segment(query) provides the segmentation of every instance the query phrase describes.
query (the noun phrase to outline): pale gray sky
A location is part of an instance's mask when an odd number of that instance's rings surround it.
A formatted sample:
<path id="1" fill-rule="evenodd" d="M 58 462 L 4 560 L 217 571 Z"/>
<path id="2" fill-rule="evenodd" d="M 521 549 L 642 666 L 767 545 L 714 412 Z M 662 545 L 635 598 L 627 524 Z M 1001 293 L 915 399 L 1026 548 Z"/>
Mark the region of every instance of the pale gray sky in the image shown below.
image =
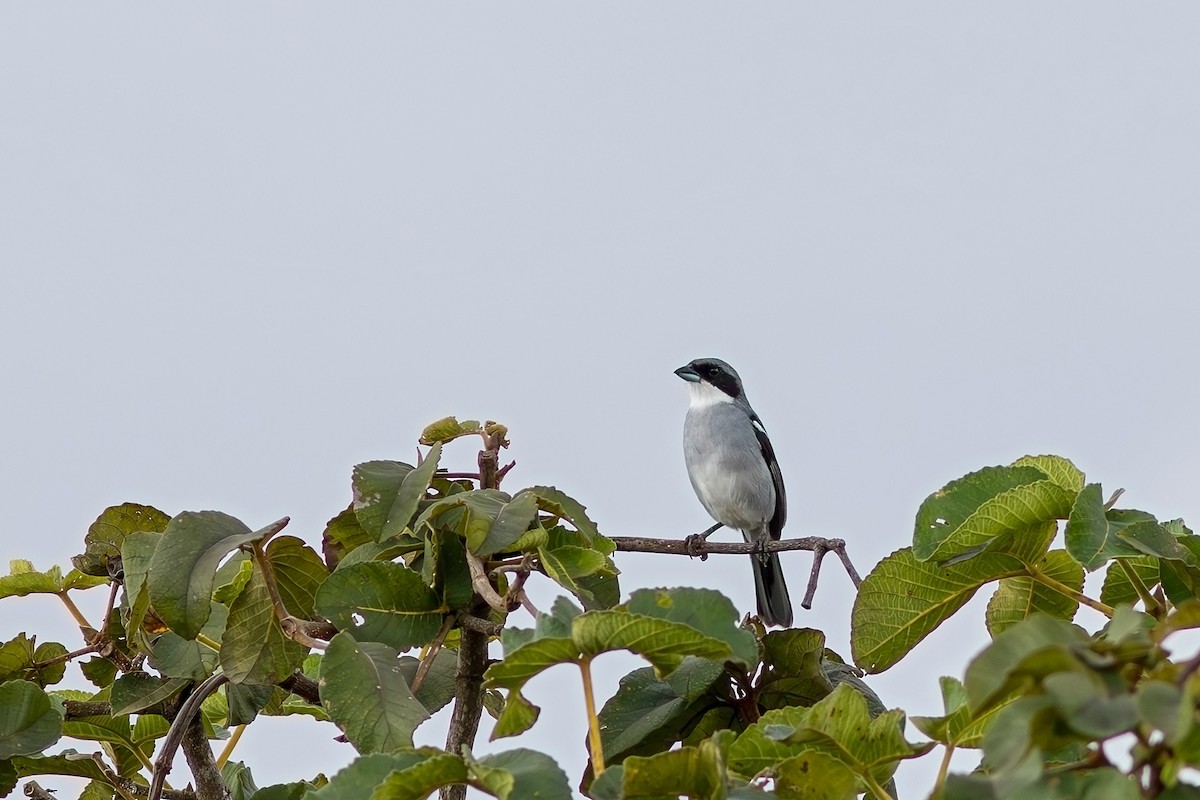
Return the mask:
<path id="1" fill-rule="evenodd" d="M 1127 505 L 1199 522 L 1200 432 L 1196 424 L 1200 202 L 1200 8 L 1193 4 L 963 3 L 329 5 L 281 3 L 126 6 L 7 4 L 0 13 L 0 365 L 6 384 L 0 427 L 0 498 L 6 513 L 3 556 L 65 563 L 102 507 L 131 499 L 168 511 L 221 508 L 255 527 L 290 514 L 290 532 L 317 544 L 324 522 L 348 502 L 351 465 L 372 458 L 412 459 L 419 429 L 444 414 L 509 423 L 517 462 L 508 488 L 550 481 L 584 501 L 606 534 L 682 536 L 709 524 L 686 479 L 679 442 L 687 392 L 671 370 L 696 356 L 721 356 L 737 366 L 778 450 L 791 501 L 787 534 L 843 536 L 864 575 L 880 557 L 909 542 L 915 510 L 924 496 L 967 471 L 1032 453 L 1065 454 L 1107 489 L 1125 486 Z M 885 701 L 921 715 L 938 713 L 937 674 L 958 674 L 984 641 L 979 601 L 873 684 Z M 334 770 L 352 756 L 330 728 L 291 719 L 253 726 L 239 750 L 262 785 Z M 548 708 L 530 736 L 478 748 L 537 747 L 557 757 L 575 784 L 584 761 L 582 698 L 566 670 L 533 681 L 529 695 Z M 716 586 L 746 609 L 754 603 L 748 564 L 726 557 L 696 563 L 622 555 L 623 590 L 668 583 Z M 849 581 L 831 567 L 813 611 L 797 615 L 848 657 Z M 0 633 L 6 640 L 31 621 L 70 636 L 64 613 L 45 598 L 4 602 Z M 921 797 L 937 768 L 937 753 L 900 771 L 902 795 Z M 803 591 L 807 554 L 784 556 L 796 602 Z M 472 464 L 470 444 L 449 449 L 448 464 Z M 634 663 L 612 658 L 609 690 Z M 424 729 L 430 742 L 445 735 L 441 717 Z"/>

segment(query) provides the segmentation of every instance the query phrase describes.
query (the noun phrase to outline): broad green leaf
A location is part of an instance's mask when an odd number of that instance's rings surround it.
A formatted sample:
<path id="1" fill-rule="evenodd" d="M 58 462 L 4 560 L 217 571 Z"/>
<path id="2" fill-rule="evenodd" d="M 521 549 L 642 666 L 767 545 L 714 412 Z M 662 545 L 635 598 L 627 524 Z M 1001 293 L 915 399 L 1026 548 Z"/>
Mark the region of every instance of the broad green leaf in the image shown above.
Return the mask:
<path id="1" fill-rule="evenodd" d="M 1111 697 L 1100 680 L 1092 680 L 1072 672 L 1059 672 L 1046 676 L 1042 682 L 1043 689 L 1053 701 L 1062 722 L 1086 739 L 1103 740 L 1132 729 L 1137 725 L 1138 717 L 1133 696 L 1123 692 Z"/>
<path id="2" fill-rule="evenodd" d="M 152 606 L 159 617 L 177 634 L 185 639 L 194 639 L 209 618 L 215 573 L 220 561 L 237 548 L 263 538 L 264 531 L 252 531 L 240 521 L 219 511 L 181 512 L 169 522 L 151 559 L 146 578 Z"/>
<path id="3" fill-rule="evenodd" d="M 18 774 L 16 769 L 11 760 L 0 760 L 0 797 L 7 797 L 17 785 L 18 779 Z"/>
<path id="4" fill-rule="evenodd" d="M 1152 517 L 1141 512 L 1124 513 L 1116 509 L 1106 512 L 1100 484 L 1093 483 L 1086 486 L 1078 495 L 1071 510 L 1065 530 L 1066 550 L 1089 571 L 1094 571 L 1112 558 L 1140 556 L 1141 552 L 1131 543 L 1118 535 L 1124 528 L 1137 522 L 1153 521 Z"/>
<path id="5" fill-rule="evenodd" d="M 259 790 L 253 779 L 250 770 L 243 762 L 228 761 L 220 770 L 223 779 L 229 790 L 229 800 L 247 800 Z"/>
<path id="6" fill-rule="evenodd" d="M 759 703 L 767 709 L 789 706 L 810 706 L 833 691 L 833 684 L 823 668 L 825 649 L 825 638 L 822 632 L 812 629 L 789 629 L 768 633 L 762 638 L 763 654 L 762 659 L 763 669 L 759 682 Z"/>
<path id="7" fill-rule="evenodd" d="M 605 703 L 599 714 L 602 746 L 606 762 L 618 763 L 630 755 L 649 755 L 667 749 L 690 733 L 688 723 L 698 719 L 701 705 L 714 699 L 705 697 L 725 671 L 719 663 L 689 656 L 667 681 L 656 678 L 652 668 L 637 669 L 621 678 L 617 692 Z"/>
<path id="8" fill-rule="evenodd" d="M 143 672 L 130 672 L 113 681 L 110 698 L 113 715 L 120 716 L 138 712 L 173 696 L 190 683 L 186 679 L 157 678 Z"/>
<path id="9" fill-rule="evenodd" d="M 549 486 L 534 486 L 522 491 L 534 494 L 540 509 L 568 521 L 595 546 L 608 556 L 615 550 L 610 541 L 601 536 L 595 524 L 587 515 L 585 506 L 555 487 Z"/>
<path id="10" fill-rule="evenodd" d="M 630 756 L 623 763 L 623 797 L 676 797 L 680 795 L 697 798 L 720 798 L 725 793 L 728 779 L 726 763 L 733 761 L 729 754 L 732 732 L 724 732 L 696 746 L 690 746 L 645 757 Z"/>
<path id="11" fill-rule="evenodd" d="M 185 639 L 169 631 L 154 638 L 152 644 L 148 647 L 151 663 L 163 676 L 201 680 L 212 674 L 219 661 L 218 653 L 198 641 Z M 228 608 L 213 602 L 209 618 L 200 632 L 207 638 L 219 642 L 223 636 L 228 613 Z"/>
<path id="12" fill-rule="evenodd" d="M 775 794 L 780 797 L 802 798 L 806 800 L 856 800 L 859 796 L 859 779 L 851 768 L 835 756 L 814 748 L 805 750 L 778 763 L 772 770 L 775 776 Z"/>
<path id="13" fill-rule="evenodd" d="M 329 715 L 345 733 L 346 737 L 360 753 L 386 752 L 413 747 L 412 735 L 417 726 L 431 715 L 415 697 L 400 671 L 396 650 L 377 642 L 358 642 L 347 633 L 341 632 L 332 639 L 323 656 L 321 667 L 321 699 Z"/>
<path id="14" fill-rule="evenodd" d="M 554 760 L 543 753 L 523 748 L 486 755 L 478 760 L 467 759 L 467 768 L 471 784 L 492 794 L 500 800 L 521 800 L 536 798 L 540 800 L 571 800 L 572 795 L 566 775 Z"/>
<path id="15" fill-rule="evenodd" d="M 518 735 L 527 731 L 534 725 L 540 713 L 540 708 L 532 704 L 518 690 L 511 690 L 489 738 L 490 742 L 502 738 Z"/>
<path id="16" fill-rule="evenodd" d="M 1183 736 L 1195 727 L 1194 706 L 1183 690 L 1176 683 L 1159 680 L 1144 680 L 1137 687 L 1135 697 L 1136 709 L 1142 721 L 1162 732 L 1167 742 L 1174 745 L 1182 740 Z"/>
<path id="17" fill-rule="evenodd" d="M 1085 475 L 1072 462 L 1063 457 L 1051 455 L 1025 456 L 1013 462 L 1013 467 L 1032 466 L 1043 472 L 1048 478 L 1069 491 L 1076 493 L 1082 490 L 1085 485 Z"/>
<path id="18" fill-rule="evenodd" d="M 285 692 L 272 685 L 254 684 L 237 684 L 229 683 L 224 688 L 228 709 L 228 714 L 224 724 L 226 728 L 250 723 L 269 705 L 278 698 L 282 698 Z"/>
<path id="19" fill-rule="evenodd" d="M 988 552 L 966 561 L 943 568 L 930 561 L 917 561 L 910 548 L 903 548 L 884 558 L 861 583 L 852 612 L 851 647 L 855 663 L 868 673 L 878 673 L 894 665 L 973 596 L 980 586 L 991 581 L 1024 573 L 1024 567 L 1018 559 L 1006 554 Z"/>
<path id="20" fill-rule="evenodd" d="M 416 572 L 393 562 L 365 562 L 343 567 L 331 574 L 320 587 L 316 595 L 315 604 L 317 613 L 328 619 L 341 630 L 351 632 L 358 641 L 379 641 L 401 650 L 428 643 L 436 636 L 442 623 L 443 615 L 441 600 Z"/>
<path id="21" fill-rule="evenodd" d="M 42 688 L 31 682 L 22 680 L 11 680 L 0 685 L 0 760 L 20 756 L 37 755 L 60 738 L 63 732 L 63 714 L 61 705 L 52 700 Z"/>
<path id="22" fill-rule="evenodd" d="M 111 685 L 116 676 L 116 666 L 111 660 L 97 656 L 80 663 L 81 671 L 87 680 L 100 689 Z"/>
<path id="23" fill-rule="evenodd" d="M 497 517 L 511 498 L 507 493 L 492 489 L 483 489 L 460 492 L 429 504 L 413 524 L 414 530 L 436 529 L 453 531 L 465 540 L 467 548 L 474 552 L 482 546 Z"/>
<path id="24" fill-rule="evenodd" d="M 25 680 L 33 682 L 44 688 L 49 685 L 59 683 L 65 675 L 66 665 L 65 660 L 52 664 L 45 663 L 68 653 L 66 647 L 56 642 L 48 642 L 37 645 L 35 639 L 28 638 L 23 632 L 13 639 L 0 646 L 0 683 L 10 680 Z"/>
<path id="25" fill-rule="evenodd" d="M 382 538 L 384 526 L 390 518 L 400 488 L 404 480 L 415 468 L 403 462 L 381 460 L 357 464 L 352 470 L 352 508 L 359 524 L 375 542 Z"/>
<path id="26" fill-rule="evenodd" d="M 836 757 L 860 775 L 869 774 L 882 783 L 889 779 L 899 761 L 928 752 L 933 744 L 911 745 L 903 737 L 904 715 L 900 710 L 888 711 L 871 719 L 864 696 L 849 685 L 841 684 L 828 696 L 809 708 L 794 707 L 768 711 L 739 737 L 729 750 L 730 767 L 741 774 L 754 775 L 782 759 L 791 757 L 811 748 Z"/>
<path id="27" fill-rule="evenodd" d="M 424 542 L 424 557 L 420 564 L 423 581 L 434 588 L 434 592 L 439 596 L 442 607 L 448 610 L 466 609 L 473 602 L 475 594 L 469 567 L 466 558 L 466 547 L 463 539 L 453 532 L 439 529 L 429 533 Z"/>
<path id="28" fill-rule="evenodd" d="M 651 663 L 659 677 L 664 677 L 676 669 L 688 655 L 722 661 L 731 657 L 733 653 L 729 643 L 701 632 L 690 625 L 659 618 L 613 610 L 590 611 L 574 619 L 572 626 L 572 640 L 584 656 L 590 657 L 616 650 L 628 650 L 641 656 Z"/>
<path id="29" fill-rule="evenodd" d="M 308 792 L 314 788 L 313 784 L 303 781 L 284 784 L 278 784 L 260 788 L 257 793 L 253 796 L 253 800 L 301 800 Z"/>
<path id="30" fill-rule="evenodd" d="M 327 522 L 322 537 L 322 550 L 326 565 L 333 570 L 347 555 L 363 545 L 377 541 L 360 523 L 353 504 Z"/>
<path id="31" fill-rule="evenodd" d="M 393 770 L 402 769 L 439 752 L 430 748 L 403 755 L 384 754 L 380 753 L 360 756 L 335 774 L 327 784 L 319 789 L 312 789 L 305 796 L 305 800 L 362 800 L 370 797 L 375 788 L 381 784 Z"/>
<path id="32" fill-rule="evenodd" d="M 79 588 L 83 589 L 107 583 L 106 578 L 89 577 L 74 569 L 64 577 L 60 568 L 56 565 L 43 572 L 37 570 L 29 560 L 15 559 L 10 561 L 10 575 L 0 577 L 0 599 L 12 596 L 26 596 L 30 594 L 45 593 L 57 594 L 72 588 Z"/>
<path id="33" fill-rule="evenodd" d="M 570 592 L 589 608 L 595 607 L 596 601 L 595 595 L 583 582 L 587 577 L 608 569 L 611 562 L 607 556 L 595 550 L 573 546 L 563 546 L 552 549 L 543 547 L 538 550 L 539 563 L 548 577 Z"/>
<path id="34" fill-rule="evenodd" d="M 1043 675 L 1060 670 L 1084 670 L 1083 666 L 1073 652 L 1073 646 L 1086 646 L 1090 639 L 1081 628 L 1065 621 L 1042 615 L 1035 615 L 995 636 L 993 642 L 971 661 L 967 667 L 965 685 L 969 709 L 975 714 L 982 712 L 1009 689 L 1013 681 L 1027 675 Z"/>
<path id="35" fill-rule="evenodd" d="M 416 698 L 431 715 L 444 707 L 454 698 L 456 689 L 455 676 L 457 665 L 457 654 L 453 651 L 442 647 L 435 655 L 421 685 L 414 693 Z M 422 659 L 402 655 L 398 660 L 399 670 L 406 681 L 411 687 Z"/>
<path id="36" fill-rule="evenodd" d="M 370 800 L 423 800 L 440 787 L 467 782 L 468 777 L 467 768 L 460 756 L 434 752 L 414 760 L 406 766 L 398 767 L 389 774 L 369 796 Z"/>
<path id="37" fill-rule="evenodd" d="M 85 552 L 73 558 L 73 565 L 84 574 L 108 578 L 108 562 L 113 558 L 121 555 L 123 542 L 126 536 L 137 532 L 160 533 L 165 530 L 171 517 L 153 507 L 132 503 L 127 503 L 106 508 L 92 524 L 85 537 Z"/>
<path id="38" fill-rule="evenodd" d="M 1140 580 L 1147 590 L 1152 590 L 1159 582 L 1159 561 L 1156 557 L 1143 557 L 1115 559 L 1108 565 L 1100 595 L 1101 602 L 1111 606 L 1137 604 L 1142 598 L 1128 576 L 1127 570 L 1132 570 L 1136 577 Z"/>
<path id="39" fill-rule="evenodd" d="M 257 567 L 253 570 L 250 580 L 230 607 L 220 653 L 220 662 L 225 673 L 233 684 L 248 684 L 271 685 L 283 680 L 299 665 L 307 651 L 305 647 L 285 636 L 280 626 L 265 579 Z"/>
<path id="40" fill-rule="evenodd" d="M 124 572 L 124 584 L 125 600 L 129 610 L 126 632 L 127 637 L 133 637 L 142 627 L 150 607 L 149 589 L 146 583 L 146 576 L 152 558 L 161 536 L 159 532 L 135 532 L 129 534 L 122 540 L 121 547 L 122 564 Z"/>
<path id="41" fill-rule="evenodd" d="M 969 474 L 951 483 L 925 500 L 917 514 L 912 550 L 917 561 L 942 561 L 973 552 L 985 547 L 1004 534 L 1012 534 L 1068 515 L 1076 493 L 1062 486 L 1037 467 L 1026 464 L 1021 466 L 991 467 Z"/>
<path id="42" fill-rule="evenodd" d="M 965 688 L 957 678 L 943 676 L 940 680 L 945 713 L 942 717 L 910 717 L 913 724 L 928 737 L 944 744 L 951 744 L 957 747 L 978 748 L 987 729 L 995 715 L 1009 703 L 1021 695 L 1013 693 L 1006 699 L 991 705 L 988 710 L 978 716 L 973 716 L 968 706 Z"/>
<path id="43" fill-rule="evenodd" d="M 506 647 L 504 659 L 492 664 L 485 673 L 485 687 L 506 688 L 512 690 L 518 690 L 532 677 L 553 666 L 566 663 L 577 663 L 580 657 L 579 647 L 569 638 L 546 637 L 528 642 L 510 651 Z"/>
<path id="44" fill-rule="evenodd" d="M 128 715 L 118 716 L 95 716 L 83 718 L 74 718 L 65 720 L 62 729 L 63 736 L 106 743 L 112 746 L 108 748 L 115 757 L 119 773 L 127 776 L 140 770 L 141 761 L 133 755 L 140 745 L 133 739 L 133 729 Z"/>
<path id="45" fill-rule="evenodd" d="M 426 496 L 441 455 L 441 443 L 434 444 L 420 465 L 405 475 L 396 493 L 380 533 L 380 541 L 399 535 L 406 529 L 418 510 L 419 504 Z"/>
<path id="46" fill-rule="evenodd" d="M 314 613 L 314 595 L 329 573 L 320 557 L 299 538 L 291 536 L 275 537 L 268 545 L 265 553 L 274 573 L 277 586 L 285 608 L 291 615 L 303 618 L 311 618 Z"/>
<path id="47" fill-rule="evenodd" d="M 14 757 L 11 762 L 19 777 L 23 778 L 40 775 L 59 775 L 104 780 L 107 774 L 103 765 L 103 759 L 98 753 L 82 754 L 73 749 L 69 749 L 54 755 L 35 755 Z"/>
<path id="48" fill-rule="evenodd" d="M 467 542 L 474 545 L 472 551 L 481 556 L 489 556 L 504 550 L 518 540 L 529 528 L 536 516 L 538 508 L 535 495 L 525 492 L 517 495 L 500 509 L 482 541 L 477 543 Z"/>
<path id="49" fill-rule="evenodd" d="M 423 431 L 418 441 L 424 445 L 432 445 L 436 443 L 447 443 L 462 436 L 480 433 L 482 428 L 477 420 L 467 420 L 460 422 L 453 415 L 429 424 Z"/>
<path id="50" fill-rule="evenodd" d="M 626 606 L 630 613 L 686 624 L 700 632 L 727 643 L 732 653 L 732 658 L 746 668 L 754 667 L 759 658 L 757 641 L 750 631 L 738 626 L 740 615 L 730 600 L 716 590 L 686 587 L 666 589 L 640 589 L 633 592 Z"/>
<path id="51" fill-rule="evenodd" d="M 986 627 L 993 637 L 1035 613 L 1044 613 L 1054 617 L 1069 621 L 1074 617 L 1079 605 L 1078 601 L 1059 592 L 1028 576 L 1003 578 L 988 604 L 986 614 Z M 1041 573 L 1078 592 L 1082 592 L 1084 579 L 1084 569 L 1067 551 L 1056 550 L 1048 553 L 1036 567 Z"/>

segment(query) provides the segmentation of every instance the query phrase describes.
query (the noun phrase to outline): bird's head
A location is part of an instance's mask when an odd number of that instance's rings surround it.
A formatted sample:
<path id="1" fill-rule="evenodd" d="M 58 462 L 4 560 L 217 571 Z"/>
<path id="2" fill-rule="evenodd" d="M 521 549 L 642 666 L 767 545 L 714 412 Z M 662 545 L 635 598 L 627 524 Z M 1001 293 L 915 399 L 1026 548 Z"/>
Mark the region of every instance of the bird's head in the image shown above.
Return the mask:
<path id="1" fill-rule="evenodd" d="M 709 403 L 720 402 L 732 402 L 743 397 L 743 387 L 738 373 L 727 363 L 717 358 L 700 358 L 692 361 L 688 364 L 675 370 L 675 374 L 691 384 L 693 403 L 700 401 Z"/>

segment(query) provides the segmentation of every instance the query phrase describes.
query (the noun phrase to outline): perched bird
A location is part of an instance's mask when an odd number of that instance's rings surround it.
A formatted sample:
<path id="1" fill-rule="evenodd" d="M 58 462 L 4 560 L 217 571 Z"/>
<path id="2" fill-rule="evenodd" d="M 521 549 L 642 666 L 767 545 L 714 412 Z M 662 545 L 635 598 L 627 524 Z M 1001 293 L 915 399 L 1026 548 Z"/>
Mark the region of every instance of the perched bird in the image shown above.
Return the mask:
<path id="1" fill-rule="evenodd" d="M 717 524 L 698 536 L 704 538 L 723 526 L 741 531 L 746 542 L 765 542 L 779 539 L 786 519 L 786 498 L 782 475 L 764 425 L 749 404 L 738 373 L 725 361 L 704 357 L 677 369 L 674 373 L 689 383 L 690 403 L 684 426 L 684 453 L 689 479 L 702 505 Z M 759 615 L 768 625 L 790 626 L 794 617 L 778 553 L 752 554 Z"/>

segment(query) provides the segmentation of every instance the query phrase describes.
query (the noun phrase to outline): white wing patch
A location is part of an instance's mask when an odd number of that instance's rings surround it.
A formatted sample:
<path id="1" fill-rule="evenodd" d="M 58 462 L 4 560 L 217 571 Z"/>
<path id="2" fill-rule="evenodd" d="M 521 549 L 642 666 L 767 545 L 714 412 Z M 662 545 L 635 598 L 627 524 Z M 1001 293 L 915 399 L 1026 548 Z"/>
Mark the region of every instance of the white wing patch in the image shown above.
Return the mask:
<path id="1" fill-rule="evenodd" d="M 751 418 L 751 424 L 756 430 L 764 435 L 767 433 L 765 427 L 761 421 L 755 418 Z"/>

